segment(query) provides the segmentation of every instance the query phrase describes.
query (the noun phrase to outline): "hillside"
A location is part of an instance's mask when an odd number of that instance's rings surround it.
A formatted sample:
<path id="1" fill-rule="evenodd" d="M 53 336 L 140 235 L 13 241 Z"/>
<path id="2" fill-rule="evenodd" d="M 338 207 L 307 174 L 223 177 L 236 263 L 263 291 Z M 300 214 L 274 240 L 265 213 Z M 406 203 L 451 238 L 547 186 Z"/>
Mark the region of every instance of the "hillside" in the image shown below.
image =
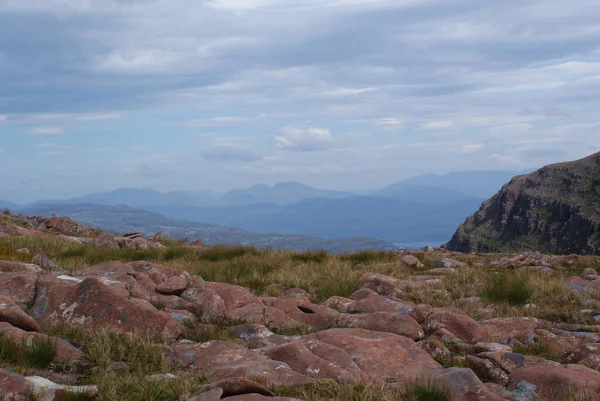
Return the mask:
<path id="1" fill-rule="evenodd" d="M 600 254 L 600 152 L 580 160 L 546 166 L 532 173 L 515 177 L 490 199 L 484 202 L 478 212 L 468 218 L 458 229 L 452 238 L 446 245 L 447 249 L 465 252 L 509 250 L 537 250 L 560 254 L 578 253 L 583 254 Z"/>

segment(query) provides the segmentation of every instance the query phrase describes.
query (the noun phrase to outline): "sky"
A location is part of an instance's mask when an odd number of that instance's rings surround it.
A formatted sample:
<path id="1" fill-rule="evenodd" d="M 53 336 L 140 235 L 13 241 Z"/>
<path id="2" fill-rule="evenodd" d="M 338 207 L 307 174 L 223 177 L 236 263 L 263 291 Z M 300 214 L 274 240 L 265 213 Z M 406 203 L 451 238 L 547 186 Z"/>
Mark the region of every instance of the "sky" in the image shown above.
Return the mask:
<path id="1" fill-rule="evenodd" d="M 218 191 L 293 180 L 321 188 L 344 189 L 381 187 L 414 175 L 464 170 L 519 170 L 582 157 L 600 150 L 600 9 L 593 0 L 0 0 L 0 198 L 20 202 L 73 196 L 123 187 L 150 187 L 161 191 L 210 189 Z"/>

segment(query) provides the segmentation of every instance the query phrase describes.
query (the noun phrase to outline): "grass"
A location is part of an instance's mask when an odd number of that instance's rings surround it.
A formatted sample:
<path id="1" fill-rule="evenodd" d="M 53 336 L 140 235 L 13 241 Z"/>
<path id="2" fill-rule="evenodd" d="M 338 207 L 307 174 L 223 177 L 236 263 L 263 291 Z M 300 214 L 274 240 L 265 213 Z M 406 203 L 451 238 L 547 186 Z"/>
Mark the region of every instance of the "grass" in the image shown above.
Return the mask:
<path id="1" fill-rule="evenodd" d="M 29 341 L 22 341 L 20 359 L 21 364 L 27 367 L 39 369 L 44 369 L 51 365 L 56 356 L 57 349 L 55 340 L 52 340 L 48 335 L 43 339 L 33 339 Z"/>
<path id="2" fill-rule="evenodd" d="M 36 338 L 29 340 L 23 340 L 20 345 L 16 344 L 13 340 L 4 334 L 0 332 L 0 365 L 6 366 L 39 369 L 44 369 L 50 366 L 54 361 L 57 352 L 56 343 L 48 336 L 42 339 Z"/>
<path id="3" fill-rule="evenodd" d="M 310 262 L 319 264 L 323 263 L 327 261 L 329 254 L 325 251 L 306 251 L 299 253 L 295 253 L 291 255 L 291 259 L 295 261 L 303 262 L 308 263 Z"/>
<path id="4" fill-rule="evenodd" d="M 529 275 L 512 271 L 507 273 L 501 273 L 491 277 L 487 285 L 482 292 L 481 296 L 490 302 L 495 303 L 500 303 L 504 302 L 512 306 L 521 306 L 529 303 L 534 292 L 534 289 L 529 280 Z"/>
<path id="5" fill-rule="evenodd" d="M 402 387 L 394 387 L 379 383 L 339 383 L 329 380 L 320 380 L 303 385 L 291 387 L 281 386 L 270 386 L 270 390 L 279 397 L 292 397 L 308 401 L 328 401 L 333 400 L 356 401 L 394 401 L 398 400 L 411 401 L 451 401 L 451 396 L 448 390 L 434 383 L 419 381 L 410 382 Z"/>
<path id="6" fill-rule="evenodd" d="M 182 338 L 196 342 L 202 343 L 217 340 L 235 343 L 240 343 L 240 341 L 228 334 L 228 327 L 224 325 L 219 326 L 207 325 L 189 320 L 186 320 L 183 325 L 184 327 L 182 334 Z"/>
<path id="7" fill-rule="evenodd" d="M 513 352 L 525 355 L 537 356 L 544 359 L 558 362 L 562 364 L 566 364 L 570 363 L 570 359 L 571 353 L 566 353 L 562 354 L 558 353 L 545 343 L 540 341 L 536 343 L 532 346 L 519 346 L 513 349 Z"/>

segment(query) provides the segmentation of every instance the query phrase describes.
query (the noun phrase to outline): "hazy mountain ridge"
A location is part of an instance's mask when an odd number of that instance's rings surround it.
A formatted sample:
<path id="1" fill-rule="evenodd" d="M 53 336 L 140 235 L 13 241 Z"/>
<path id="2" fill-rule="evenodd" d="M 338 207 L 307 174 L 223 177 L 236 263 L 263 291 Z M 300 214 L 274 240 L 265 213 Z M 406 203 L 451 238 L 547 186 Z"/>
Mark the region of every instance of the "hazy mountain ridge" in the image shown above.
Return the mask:
<path id="1" fill-rule="evenodd" d="M 448 249 L 466 252 L 479 251 L 516 250 L 537 250 L 561 254 L 575 253 L 586 254 L 600 254 L 600 152 L 582 159 L 571 162 L 555 164 L 544 167 L 532 173 L 515 177 L 495 195 L 483 203 L 480 209 L 460 226 L 452 238 L 446 245 Z"/>

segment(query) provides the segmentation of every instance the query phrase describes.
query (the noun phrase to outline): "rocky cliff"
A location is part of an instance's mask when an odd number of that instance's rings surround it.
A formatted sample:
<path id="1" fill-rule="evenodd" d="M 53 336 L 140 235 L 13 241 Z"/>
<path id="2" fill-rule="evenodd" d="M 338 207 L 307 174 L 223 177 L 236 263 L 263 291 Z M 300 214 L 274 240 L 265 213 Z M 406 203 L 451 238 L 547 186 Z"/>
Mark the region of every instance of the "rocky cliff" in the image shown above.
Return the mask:
<path id="1" fill-rule="evenodd" d="M 580 160 L 546 166 L 532 173 L 515 177 L 490 199 L 482 203 L 481 208 L 460 226 L 450 241 L 445 245 L 447 249 L 466 252 L 478 252 L 508 250 L 537 250 L 560 254 L 578 253 L 583 254 L 600 254 L 600 152 Z"/>

